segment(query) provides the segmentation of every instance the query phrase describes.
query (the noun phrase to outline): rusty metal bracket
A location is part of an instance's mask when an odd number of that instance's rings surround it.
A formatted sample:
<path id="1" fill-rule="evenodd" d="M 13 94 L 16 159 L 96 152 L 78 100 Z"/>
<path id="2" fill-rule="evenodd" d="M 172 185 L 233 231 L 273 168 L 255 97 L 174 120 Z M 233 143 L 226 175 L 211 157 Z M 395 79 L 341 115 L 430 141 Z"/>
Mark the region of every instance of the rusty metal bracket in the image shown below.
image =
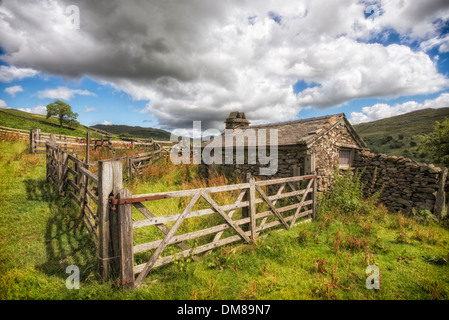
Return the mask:
<path id="1" fill-rule="evenodd" d="M 108 199 L 110 200 L 108 201 L 111 206 L 111 210 L 115 211 L 117 209 L 116 205 L 130 204 L 139 202 L 157 200 L 170 198 L 166 195 L 159 195 L 142 197 L 130 198 L 118 199 L 111 195 Z"/>

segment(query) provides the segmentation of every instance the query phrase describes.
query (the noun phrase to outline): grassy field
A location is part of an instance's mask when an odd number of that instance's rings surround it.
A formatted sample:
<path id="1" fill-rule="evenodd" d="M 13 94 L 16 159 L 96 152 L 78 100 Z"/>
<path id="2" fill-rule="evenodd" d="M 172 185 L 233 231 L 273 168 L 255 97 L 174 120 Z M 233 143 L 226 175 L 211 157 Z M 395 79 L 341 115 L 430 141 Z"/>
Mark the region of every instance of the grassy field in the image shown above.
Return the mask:
<path id="1" fill-rule="evenodd" d="M 136 138 L 148 139 L 152 138 L 156 140 L 162 140 L 169 141 L 171 133 L 164 130 L 152 128 L 136 126 L 118 125 L 105 125 L 99 124 L 92 127 L 117 135 L 124 134 L 128 134 Z"/>
<path id="2" fill-rule="evenodd" d="M 412 112 L 401 115 L 370 122 L 354 125 L 354 127 L 367 144 L 372 153 L 384 153 L 389 155 L 402 156 L 423 162 L 428 161 L 427 155 L 418 148 L 420 140 L 419 136 L 431 132 L 436 121 L 442 121 L 449 116 L 449 108 L 443 108 L 439 109 L 425 109 Z"/>
<path id="3" fill-rule="evenodd" d="M 376 205 L 375 199 L 361 199 L 357 180 L 342 177 L 333 194 L 327 194 L 320 199 L 318 219 L 310 223 L 299 225 L 289 230 L 273 231 L 250 246 L 242 243 L 220 248 L 196 262 L 184 259 L 152 271 L 140 289 L 123 293 L 114 280 L 103 282 L 97 274 L 98 258 L 89 237 L 80 220 L 78 207 L 70 200 L 58 197 L 45 180 L 45 165 L 43 157 L 28 154 L 26 143 L 3 140 L 0 144 L 0 239 L 0 300 L 19 299 L 143 299 L 147 300 L 168 299 L 208 300 L 213 299 L 236 300 L 255 299 L 357 299 L 404 299 L 449 299 L 449 232 L 447 224 L 436 224 L 424 214 L 412 218 L 386 212 L 384 207 Z M 196 175 L 195 168 L 177 167 L 167 164 L 159 168 L 149 167 L 140 180 L 132 179 L 126 185 L 136 193 L 171 190 L 199 186 L 203 183 Z M 380 273 L 380 290 L 367 290 L 365 268 L 370 265 L 378 266 Z M 68 265 L 78 265 L 81 275 L 80 289 L 67 289 L 66 284 Z M 217 177 L 215 183 L 227 182 L 224 177 Z"/>
<path id="4" fill-rule="evenodd" d="M 98 129 L 85 126 L 81 124 L 75 124 L 70 127 L 66 125 L 59 127 L 59 122 L 57 118 L 51 117 L 47 119 L 44 115 L 34 114 L 14 109 L 0 109 L 0 122 L 1 126 L 19 129 L 29 130 L 34 129 L 40 129 L 42 133 L 59 134 L 80 137 L 86 137 L 87 131 L 110 135 L 110 133 Z M 101 136 L 93 134 L 93 138 Z M 111 135 L 115 137 L 115 135 Z"/>

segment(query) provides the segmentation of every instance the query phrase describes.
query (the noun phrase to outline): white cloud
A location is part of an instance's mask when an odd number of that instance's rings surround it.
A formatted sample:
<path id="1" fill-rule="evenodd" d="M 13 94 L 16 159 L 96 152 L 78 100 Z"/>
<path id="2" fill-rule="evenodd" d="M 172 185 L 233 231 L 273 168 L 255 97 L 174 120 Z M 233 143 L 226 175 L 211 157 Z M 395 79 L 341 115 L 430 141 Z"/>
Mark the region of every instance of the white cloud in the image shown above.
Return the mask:
<path id="1" fill-rule="evenodd" d="M 112 122 L 105 120 L 100 124 L 105 125 L 112 125 Z"/>
<path id="2" fill-rule="evenodd" d="M 41 105 L 30 108 L 18 108 L 18 110 L 24 111 L 30 113 L 45 115 L 47 114 L 46 107 L 44 106 L 39 106 Z"/>
<path id="3" fill-rule="evenodd" d="M 61 99 L 68 100 L 72 99 L 75 95 L 83 95 L 96 96 L 96 94 L 91 92 L 87 90 L 72 89 L 65 87 L 61 87 L 61 86 L 54 89 L 47 89 L 40 91 L 37 92 L 38 97 L 40 98 Z"/>
<path id="4" fill-rule="evenodd" d="M 3 82 L 8 83 L 17 80 L 21 80 L 28 77 L 32 77 L 36 75 L 38 73 L 37 71 L 30 68 L 18 68 L 14 66 L 7 66 L 4 65 L 0 66 L 0 82 Z"/>
<path id="5" fill-rule="evenodd" d="M 23 92 L 24 91 L 22 87 L 20 85 L 16 85 L 16 86 L 9 87 L 4 90 L 7 93 L 12 97 L 15 97 L 16 93 L 21 92 Z"/>
<path id="6" fill-rule="evenodd" d="M 420 44 L 420 48 L 424 51 L 428 51 L 434 48 L 435 47 L 439 47 L 438 50 L 441 53 L 449 52 L 449 34 L 446 35 L 442 37 L 438 36 L 425 41 Z"/>
<path id="7" fill-rule="evenodd" d="M 394 116 L 403 114 L 414 111 L 419 110 L 430 108 L 434 109 L 441 108 L 449 108 L 449 93 L 443 93 L 438 97 L 434 99 L 429 99 L 424 101 L 423 103 L 419 103 L 414 101 L 409 101 L 404 103 L 398 104 L 392 106 L 384 103 L 378 104 L 368 107 L 363 107 L 361 112 L 352 112 L 351 115 L 350 122 L 353 124 L 372 121 Z"/>
<path id="8" fill-rule="evenodd" d="M 85 113 L 93 112 L 96 111 L 96 108 L 92 107 L 86 107 L 84 110 Z"/>
<path id="9" fill-rule="evenodd" d="M 202 120 L 205 127 L 221 128 L 228 113 L 237 110 L 244 111 L 249 119 L 255 122 L 288 120 L 295 118 L 300 110 L 307 107 L 326 108 L 346 103 L 354 99 L 369 97 L 394 97 L 406 95 L 435 93 L 447 88 L 448 79 L 439 73 L 434 63 L 424 51 L 411 51 L 407 45 L 383 45 L 369 43 L 393 30 L 398 33 L 404 44 L 438 38 L 439 22 L 449 20 L 449 2 L 441 0 L 378 1 L 383 13 L 374 19 L 365 19 L 366 2 L 349 0 L 334 1 L 316 0 L 255 1 L 249 0 L 171 2 L 138 0 L 122 2 L 80 0 L 76 3 L 80 7 L 81 21 L 79 30 L 67 30 L 64 10 L 69 1 L 52 1 L 44 2 L 3 0 L 0 9 L 0 44 L 6 53 L 4 60 L 11 65 L 27 66 L 49 74 L 72 78 L 80 78 L 85 75 L 102 84 L 109 84 L 116 89 L 128 93 L 133 99 L 149 101 L 145 110 L 157 119 L 161 128 L 190 128 L 193 120 Z M 70 100 L 75 94 L 92 94 L 88 91 L 56 88 L 42 91 L 39 96 Z M 318 85 L 295 95 L 292 87 L 299 80 L 314 82 Z M 442 42 L 438 48 L 445 50 Z"/>
<path id="10" fill-rule="evenodd" d="M 0 108 L 9 108 L 7 105 L 7 104 L 4 100 L 0 99 Z"/>
<path id="11" fill-rule="evenodd" d="M 433 61 L 424 52 L 415 52 L 406 46 L 394 44 L 387 46 L 379 44 L 369 44 L 359 43 L 353 40 L 345 38 L 341 38 L 335 41 L 319 44 L 314 47 L 313 54 L 306 52 L 306 58 L 303 64 L 308 66 L 302 77 L 307 81 L 319 83 L 320 86 L 306 89 L 298 95 L 299 103 L 304 106 L 310 105 L 322 109 L 344 103 L 357 98 L 376 97 L 395 97 L 406 95 L 433 93 L 446 89 L 449 84 L 449 80 L 443 75 L 439 74 Z"/>

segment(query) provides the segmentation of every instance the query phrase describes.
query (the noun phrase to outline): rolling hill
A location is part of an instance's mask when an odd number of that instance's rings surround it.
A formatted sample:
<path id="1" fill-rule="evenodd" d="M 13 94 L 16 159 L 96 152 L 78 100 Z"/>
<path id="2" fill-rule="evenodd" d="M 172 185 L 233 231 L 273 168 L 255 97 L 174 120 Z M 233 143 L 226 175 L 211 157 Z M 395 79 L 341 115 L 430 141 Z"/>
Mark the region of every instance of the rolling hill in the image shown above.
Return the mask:
<path id="1" fill-rule="evenodd" d="M 147 127 L 134 126 L 120 125 L 104 125 L 99 124 L 92 127 L 98 129 L 117 135 L 124 135 L 128 134 L 136 138 L 148 139 L 152 138 L 156 140 L 170 141 L 170 133 L 164 130 Z"/>
<path id="2" fill-rule="evenodd" d="M 449 116 L 449 108 L 442 108 L 440 109 L 425 109 L 383 119 L 354 125 L 354 127 L 359 134 L 365 141 L 373 153 L 384 153 L 388 155 L 404 156 L 422 162 L 429 162 L 426 154 L 421 152 L 418 147 L 420 141 L 419 136 L 431 132 L 436 121 L 442 121 Z"/>
<path id="3" fill-rule="evenodd" d="M 122 125 L 98 125 L 90 127 L 78 123 L 70 127 L 65 124 L 61 129 L 58 119 L 54 117 L 47 118 L 43 115 L 30 113 L 14 109 L 4 109 L 0 108 L 0 126 L 25 130 L 38 129 L 45 133 L 49 133 L 74 136 L 82 137 L 86 136 L 87 131 L 93 132 L 97 132 L 100 134 L 112 136 L 113 139 L 119 139 L 119 134 L 128 134 L 135 138 L 162 140 L 170 140 L 170 133 L 166 131 L 158 129 L 137 127 Z M 101 136 L 93 134 L 93 139 Z"/>
<path id="4" fill-rule="evenodd" d="M 71 127 L 64 125 L 61 129 L 58 119 L 51 117 L 48 119 L 42 115 L 30 113 L 14 109 L 0 109 L 0 126 L 27 130 L 36 129 L 40 129 L 41 132 L 74 136 L 85 137 L 88 130 L 91 131 L 89 127 L 84 126 L 80 124 L 76 124 Z"/>

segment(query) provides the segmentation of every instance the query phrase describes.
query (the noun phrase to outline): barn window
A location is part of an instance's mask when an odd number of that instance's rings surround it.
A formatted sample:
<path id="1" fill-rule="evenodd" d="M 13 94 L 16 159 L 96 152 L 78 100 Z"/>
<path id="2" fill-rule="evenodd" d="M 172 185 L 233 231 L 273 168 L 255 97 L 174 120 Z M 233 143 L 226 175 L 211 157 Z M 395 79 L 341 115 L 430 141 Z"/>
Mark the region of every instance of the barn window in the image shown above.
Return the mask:
<path id="1" fill-rule="evenodd" d="M 347 149 L 340 149 L 339 156 L 339 166 L 342 167 L 349 167 L 351 163 L 351 150 Z"/>

